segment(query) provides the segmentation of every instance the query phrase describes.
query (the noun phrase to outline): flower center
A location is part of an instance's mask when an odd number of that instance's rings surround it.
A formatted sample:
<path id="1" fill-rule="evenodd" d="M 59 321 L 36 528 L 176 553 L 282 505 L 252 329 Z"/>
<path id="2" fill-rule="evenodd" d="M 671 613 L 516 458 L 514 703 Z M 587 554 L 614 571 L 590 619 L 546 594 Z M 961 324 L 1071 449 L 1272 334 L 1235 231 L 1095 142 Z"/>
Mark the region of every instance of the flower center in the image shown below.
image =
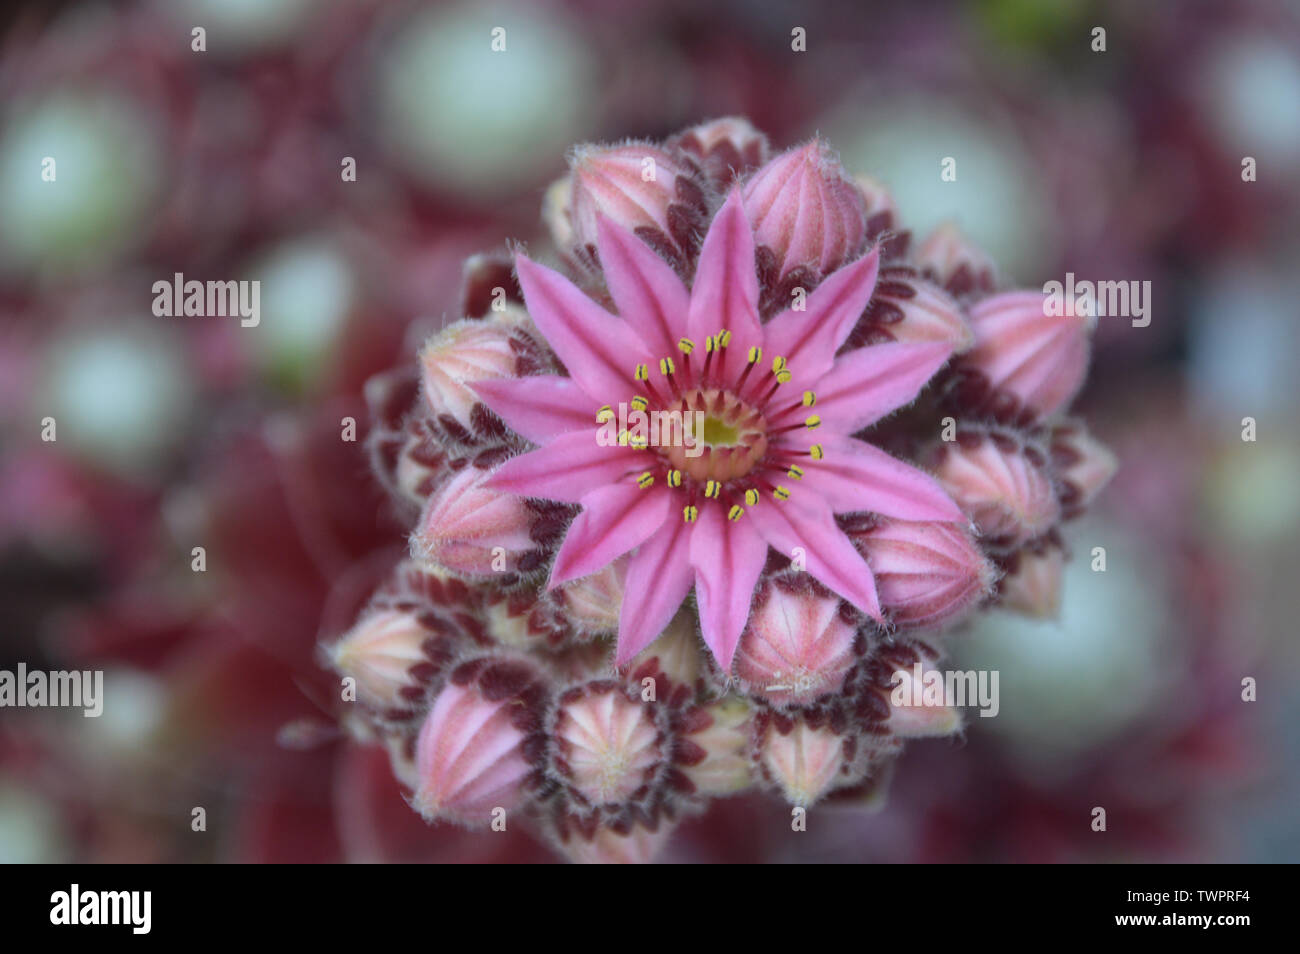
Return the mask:
<path id="1" fill-rule="evenodd" d="M 726 481 L 742 477 L 754 469 L 767 450 L 767 423 L 762 413 L 728 389 L 696 388 L 683 393 L 671 406 L 671 412 L 683 415 L 681 439 L 661 448 L 661 452 L 671 465 L 698 481 Z"/>

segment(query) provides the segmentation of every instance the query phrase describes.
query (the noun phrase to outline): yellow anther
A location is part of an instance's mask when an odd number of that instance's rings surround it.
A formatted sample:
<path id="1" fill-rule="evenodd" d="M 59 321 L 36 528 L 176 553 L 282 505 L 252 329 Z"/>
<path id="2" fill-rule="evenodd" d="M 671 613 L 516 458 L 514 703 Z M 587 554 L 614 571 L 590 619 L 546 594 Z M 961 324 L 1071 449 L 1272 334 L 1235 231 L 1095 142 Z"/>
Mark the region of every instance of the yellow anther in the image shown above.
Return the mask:
<path id="1" fill-rule="evenodd" d="M 791 466 L 787 473 L 792 479 L 801 480 L 804 473 L 800 467 L 796 466 Z"/>
<path id="2" fill-rule="evenodd" d="M 814 392 L 810 390 L 806 390 L 803 395 L 802 402 L 805 407 L 811 407 L 815 405 L 816 401 L 816 396 Z"/>
<path id="3" fill-rule="evenodd" d="M 782 356 L 778 356 L 773 359 L 772 368 L 773 372 L 778 374 L 786 369 L 787 363 L 787 359 Z"/>
<path id="4" fill-rule="evenodd" d="M 613 419 L 615 415 L 611 407 L 608 404 L 601 407 L 598 411 L 596 417 L 597 423 L 602 424 Z"/>
<path id="5" fill-rule="evenodd" d="M 718 346 L 717 341 L 715 336 L 708 336 L 706 339 L 706 352 L 713 352 Z"/>
<path id="6" fill-rule="evenodd" d="M 821 420 L 819 416 L 814 414 L 808 417 L 805 421 L 806 428 L 814 429 L 820 426 Z"/>
<path id="7" fill-rule="evenodd" d="M 751 506 L 755 506 L 759 503 L 760 497 L 759 490 L 752 488 L 745 491 L 744 498 L 746 505 Z"/>
<path id="8" fill-rule="evenodd" d="M 629 442 L 629 432 L 625 429 L 619 431 L 618 442 L 620 446 L 628 446 Z"/>
<path id="9" fill-rule="evenodd" d="M 695 348 L 695 342 L 689 338 L 684 337 L 678 340 L 678 347 L 681 352 L 687 355 L 691 354 Z"/>
<path id="10" fill-rule="evenodd" d="M 655 478 L 651 472 L 648 471 L 643 473 L 638 477 L 637 482 L 638 487 L 642 489 L 648 488 L 654 484 Z"/>
<path id="11" fill-rule="evenodd" d="M 733 505 L 728 514 L 728 519 L 731 521 L 738 521 L 743 516 L 745 511 L 743 507 L 739 505 Z"/>
<path id="12" fill-rule="evenodd" d="M 704 493 L 707 498 L 715 498 L 719 497 L 721 489 L 721 483 L 714 480 L 708 480 L 706 483 Z"/>
<path id="13" fill-rule="evenodd" d="M 682 471 L 674 469 L 667 472 L 667 482 L 670 487 L 680 487 L 682 480 Z"/>
<path id="14" fill-rule="evenodd" d="M 762 347 L 754 346 L 749 349 L 748 356 L 748 360 L 750 364 L 756 364 L 762 357 Z"/>
<path id="15" fill-rule="evenodd" d="M 809 453 L 814 460 L 822 460 L 824 456 L 823 446 L 819 444 L 814 444 L 809 449 Z"/>
<path id="16" fill-rule="evenodd" d="M 787 370 L 781 370 L 776 375 L 776 380 L 781 384 L 787 383 L 792 379 L 792 374 Z"/>
<path id="17" fill-rule="evenodd" d="M 648 447 L 648 439 L 643 435 L 629 436 L 628 445 L 635 449 L 644 449 Z"/>
<path id="18" fill-rule="evenodd" d="M 673 361 L 670 357 L 665 357 L 660 360 L 659 366 L 661 373 L 665 376 L 671 376 L 675 371 L 675 365 Z"/>
<path id="19" fill-rule="evenodd" d="M 728 347 L 731 339 L 731 332 L 724 329 L 717 334 L 718 347 L 723 348 Z"/>
<path id="20" fill-rule="evenodd" d="M 646 381 L 649 377 L 648 365 L 644 363 L 638 363 L 635 368 L 634 376 L 637 381 Z"/>
<path id="21" fill-rule="evenodd" d="M 644 411 L 648 406 L 648 400 L 643 396 L 634 396 L 630 402 L 633 409 L 640 411 Z"/>
<path id="22" fill-rule="evenodd" d="M 698 508 L 691 505 L 686 505 L 683 509 L 683 515 L 685 522 L 690 523 L 695 522 L 698 516 Z"/>
<path id="23" fill-rule="evenodd" d="M 783 501 L 789 499 L 790 493 L 788 489 L 782 485 L 778 485 L 774 491 L 774 496 L 779 500 Z"/>

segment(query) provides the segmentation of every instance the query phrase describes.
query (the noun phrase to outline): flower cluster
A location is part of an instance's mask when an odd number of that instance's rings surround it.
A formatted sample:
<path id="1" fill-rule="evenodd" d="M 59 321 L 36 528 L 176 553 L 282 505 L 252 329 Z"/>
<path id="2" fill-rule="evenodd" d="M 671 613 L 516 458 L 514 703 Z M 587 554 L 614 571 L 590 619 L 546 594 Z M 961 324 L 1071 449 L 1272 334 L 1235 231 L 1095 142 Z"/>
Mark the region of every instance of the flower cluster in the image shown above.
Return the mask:
<path id="1" fill-rule="evenodd" d="M 914 244 L 881 185 L 848 174 L 820 139 L 773 156 L 765 138 L 743 118 L 708 122 L 662 142 L 576 148 L 568 175 L 548 190 L 543 215 L 564 266 L 558 271 L 525 254 L 466 263 L 463 317 L 423 346 L 417 365 L 371 381 L 371 456 L 377 475 L 411 519 L 410 555 L 351 630 L 327 647 L 334 666 L 358 692 L 347 722 L 358 735 L 384 744 L 416 811 L 486 829 L 518 813 L 574 860 L 650 860 L 679 820 L 716 797 L 762 786 L 803 808 L 822 800 L 864 801 L 879 793 L 905 738 L 959 732 L 960 714 L 945 704 L 898 706 L 894 686 L 940 664 L 946 634 L 969 613 L 996 604 L 1041 617 L 1056 611 L 1064 554 L 1060 523 L 1079 514 L 1115 470 L 1114 457 L 1064 412 L 1086 376 L 1091 328 L 1087 317 L 1047 317 L 1040 292 L 1001 290 L 991 261 L 950 226 Z"/>

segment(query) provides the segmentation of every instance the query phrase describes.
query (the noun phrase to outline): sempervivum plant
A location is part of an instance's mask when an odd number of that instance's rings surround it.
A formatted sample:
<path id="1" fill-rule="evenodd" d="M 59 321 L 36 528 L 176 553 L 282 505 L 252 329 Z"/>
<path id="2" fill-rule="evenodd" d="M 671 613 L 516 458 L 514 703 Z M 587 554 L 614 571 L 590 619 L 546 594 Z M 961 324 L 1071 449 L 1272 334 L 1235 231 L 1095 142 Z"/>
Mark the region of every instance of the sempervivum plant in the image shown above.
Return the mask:
<path id="1" fill-rule="evenodd" d="M 1113 457 L 1064 411 L 1083 381 L 1089 355 L 1087 319 L 1048 316 L 1041 293 L 1001 290 L 989 259 L 951 228 L 912 244 L 887 193 L 871 180 L 851 178 L 820 139 L 773 156 L 763 136 L 742 119 L 701 124 L 664 142 L 575 149 L 569 175 L 549 189 L 544 215 L 565 267 L 558 271 L 525 254 L 466 263 L 465 315 L 426 344 L 411 367 L 371 382 L 371 453 L 377 475 L 412 521 L 410 557 L 329 654 L 357 695 L 347 720 L 357 733 L 385 744 L 416 811 L 488 830 L 518 816 L 575 860 L 650 860 L 668 840 L 676 821 L 714 798 L 760 786 L 804 809 L 826 798 L 851 802 L 879 791 L 905 738 L 959 732 L 960 716 L 945 700 L 902 706 L 892 688 L 940 666 L 945 633 L 970 612 L 998 603 L 1038 616 L 1055 612 L 1064 553 L 1059 524 L 1080 513 L 1114 469 Z"/>

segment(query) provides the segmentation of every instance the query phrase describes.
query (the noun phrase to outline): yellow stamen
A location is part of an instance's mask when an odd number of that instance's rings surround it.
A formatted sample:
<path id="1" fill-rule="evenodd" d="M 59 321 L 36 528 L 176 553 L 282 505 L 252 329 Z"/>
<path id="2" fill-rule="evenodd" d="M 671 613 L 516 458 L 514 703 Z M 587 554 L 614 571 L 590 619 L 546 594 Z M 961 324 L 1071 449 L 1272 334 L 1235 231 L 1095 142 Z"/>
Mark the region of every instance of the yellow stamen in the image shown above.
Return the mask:
<path id="1" fill-rule="evenodd" d="M 683 509 L 683 515 L 685 522 L 690 523 L 695 522 L 698 516 L 698 508 L 691 505 L 686 505 Z"/>
<path id="2" fill-rule="evenodd" d="M 682 471 L 675 469 L 668 471 L 667 478 L 667 482 L 670 487 L 680 487 L 682 480 Z"/>
<path id="3" fill-rule="evenodd" d="M 755 506 L 759 503 L 760 497 L 759 490 L 752 488 L 747 490 L 746 489 L 744 497 L 746 505 L 751 506 Z"/>
<path id="4" fill-rule="evenodd" d="M 648 471 L 643 473 L 638 477 L 637 482 L 638 487 L 642 489 L 648 488 L 654 484 L 655 478 L 651 472 Z"/>
<path id="5" fill-rule="evenodd" d="M 787 472 L 790 477 L 797 480 L 801 480 L 804 473 L 802 469 L 797 466 L 791 466 Z"/>
<path id="6" fill-rule="evenodd" d="M 802 403 L 806 407 L 811 407 L 815 405 L 816 401 L 816 396 L 814 392 L 810 390 L 806 390 L 803 395 Z"/>
<path id="7" fill-rule="evenodd" d="M 805 421 L 806 428 L 815 429 L 820 425 L 821 421 L 819 415 L 810 415 Z"/>
<path id="8" fill-rule="evenodd" d="M 665 357 L 660 360 L 660 372 L 666 377 L 671 376 L 675 371 L 675 365 L 671 357 Z"/>
<path id="9" fill-rule="evenodd" d="M 788 489 L 782 485 L 778 485 L 775 489 L 774 496 L 779 500 L 783 501 L 789 499 L 790 493 Z"/>
<path id="10" fill-rule="evenodd" d="M 707 498 L 715 498 L 719 497 L 721 489 L 721 484 L 717 481 L 709 479 L 706 483 L 704 493 Z"/>
<path id="11" fill-rule="evenodd" d="M 748 356 L 748 360 L 750 364 L 756 364 L 762 357 L 762 347 L 754 346 L 749 349 Z"/>
<path id="12" fill-rule="evenodd" d="M 596 417 L 597 424 L 603 424 L 613 419 L 615 415 L 611 408 L 608 404 L 601 407 L 598 411 Z"/>
<path id="13" fill-rule="evenodd" d="M 787 370 L 781 370 L 776 375 L 777 382 L 781 384 L 787 383 L 792 379 L 792 374 Z"/>
<path id="14" fill-rule="evenodd" d="M 814 460 L 822 460 L 824 456 L 823 446 L 819 444 L 814 444 L 809 449 L 809 453 Z"/>
<path id="15" fill-rule="evenodd" d="M 638 363 L 635 368 L 634 373 L 635 380 L 640 381 L 646 381 L 649 377 L 648 365 L 644 363 Z"/>
<path id="16" fill-rule="evenodd" d="M 648 405 L 648 399 L 642 396 L 634 396 L 631 401 L 632 408 L 639 411 L 643 411 L 647 409 Z"/>
<path id="17" fill-rule="evenodd" d="M 743 516 L 745 511 L 743 507 L 739 505 L 734 505 L 730 510 L 728 514 L 728 519 L 734 522 L 739 520 Z"/>
<path id="18" fill-rule="evenodd" d="M 693 340 L 689 338 L 684 337 L 679 339 L 678 346 L 679 350 L 686 355 L 690 355 L 695 348 L 695 344 Z"/>
<path id="19" fill-rule="evenodd" d="M 787 359 L 782 356 L 778 356 L 773 359 L 772 369 L 774 373 L 778 374 L 786 369 L 787 363 Z"/>
<path id="20" fill-rule="evenodd" d="M 723 348 L 728 347 L 731 339 L 731 332 L 724 329 L 718 333 L 717 337 L 718 343 L 718 347 Z"/>

